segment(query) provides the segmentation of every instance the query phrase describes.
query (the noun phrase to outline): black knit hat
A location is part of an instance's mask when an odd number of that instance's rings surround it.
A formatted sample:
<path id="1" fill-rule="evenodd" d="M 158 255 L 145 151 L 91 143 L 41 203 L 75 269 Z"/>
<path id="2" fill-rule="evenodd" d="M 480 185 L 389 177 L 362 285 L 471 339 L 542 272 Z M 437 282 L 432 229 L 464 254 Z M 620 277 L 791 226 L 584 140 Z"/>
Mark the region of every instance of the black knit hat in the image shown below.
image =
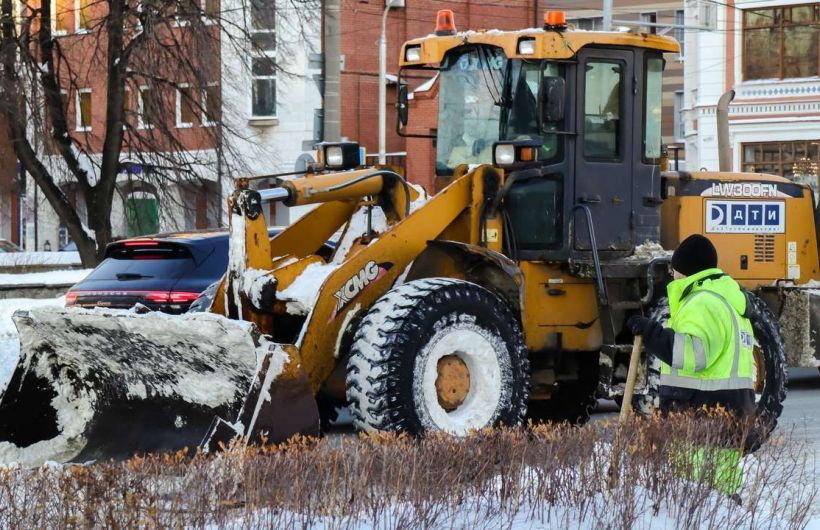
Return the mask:
<path id="1" fill-rule="evenodd" d="M 692 275 L 704 270 L 717 267 L 718 258 L 716 249 L 709 239 L 699 234 L 694 234 L 682 241 L 673 254 L 671 261 L 672 268 L 678 272 L 687 276 Z"/>

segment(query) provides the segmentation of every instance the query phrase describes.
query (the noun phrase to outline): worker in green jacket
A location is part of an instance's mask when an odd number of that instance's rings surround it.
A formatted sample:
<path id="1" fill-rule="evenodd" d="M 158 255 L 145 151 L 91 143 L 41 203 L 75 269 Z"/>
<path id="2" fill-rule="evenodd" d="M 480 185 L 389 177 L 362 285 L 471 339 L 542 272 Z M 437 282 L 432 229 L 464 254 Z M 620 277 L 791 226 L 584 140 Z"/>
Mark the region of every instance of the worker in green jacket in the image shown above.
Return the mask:
<path id="1" fill-rule="evenodd" d="M 662 360 L 659 393 L 661 412 L 681 412 L 706 408 L 723 407 L 740 418 L 754 412 L 753 367 L 754 334 L 751 322 L 746 317 L 747 299 L 737 282 L 717 268 L 717 251 L 707 237 L 695 234 L 685 239 L 674 252 L 671 261 L 674 279 L 667 287 L 670 315 L 667 327 L 652 319 L 638 315 L 631 317 L 626 324 L 634 334 L 642 334 L 647 352 Z M 697 468 L 707 456 L 717 460 L 714 487 L 730 495 L 735 494 L 743 481 L 738 468 L 740 449 L 727 447 L 718 449 L 699 448 L 691 455 Z"/>

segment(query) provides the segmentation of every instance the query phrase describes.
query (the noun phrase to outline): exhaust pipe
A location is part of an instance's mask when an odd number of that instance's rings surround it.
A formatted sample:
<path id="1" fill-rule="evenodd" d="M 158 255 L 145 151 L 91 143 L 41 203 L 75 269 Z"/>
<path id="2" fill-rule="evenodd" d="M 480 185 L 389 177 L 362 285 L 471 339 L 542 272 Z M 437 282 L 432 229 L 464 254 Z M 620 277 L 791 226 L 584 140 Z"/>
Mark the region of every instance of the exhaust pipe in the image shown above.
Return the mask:
<path id="1" fill-rule="evenodd" d="M 735 90 L 729 90 L 721 96 L 718 102 L 716 111 L 717 117 L 717 128 L 719 156 L 719 171 L 724 172 L 728 172 L 732 171 L 731 149 L 729 142 L 728 108 L 735 95 Z"/>

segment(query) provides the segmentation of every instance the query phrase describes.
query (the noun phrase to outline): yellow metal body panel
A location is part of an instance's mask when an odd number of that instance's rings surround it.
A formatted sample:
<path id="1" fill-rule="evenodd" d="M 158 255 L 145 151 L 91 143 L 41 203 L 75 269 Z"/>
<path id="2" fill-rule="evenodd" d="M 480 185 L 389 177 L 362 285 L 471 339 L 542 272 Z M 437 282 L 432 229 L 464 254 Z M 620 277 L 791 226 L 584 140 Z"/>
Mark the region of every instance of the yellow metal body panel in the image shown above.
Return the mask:
<path id="1" fill-rule="evenodd" d="M 293 256 L 299 258 L 313 254 L 347 222 L 357 207 L 357 200 L 335 201 L 320 205 L 301 217 L 284 230 L 270 239 L 271 256 Z"/>
<path id="2" fill-rule="evenodd" d="M 748 289 L 773 284 L 778 280 L 790 279 L 798 283 L 820 279 L 812 193 L 808 187 L 801 186 L 803 197 L 792 197 L 782 193 L 775 193 L 773 188 L 764 196 L 741 195 L 723 196 L 714 195 L 708 188 L 701 194 L 678 194 L 683 182 L 676 173 L 664 175 L 668 180 L 667 198 L 662 207 L 662 246 L 673 250 L 683 239 L 693 234 L 702 234 L 708 237 L 718 250 L 720 268 L 735 278 Z M 742 201 L 783 202 L 785 206 L 785 228 L 783 233 L 707 233 L 707 204 L 708 200 L 729 201 Z M 707 181 L 719 181 L 729 183 L 763 183 L 794 186 L 793 182 L 778 176 L 760 174 L 700 172 L 688 175 L 688 182 Z M 747 268 L 740 267 L 743 259 Z"/>
<path id="3" fill-rule="evenodd" d="M 350 321 L 348 313 L 362 314 L 381 296 L 386 292 L 405 269 L 425 248 L 428 240 L 437 239 L 447 227 L 461 218 L 463 212 L 468 209 L 467 218 L 476 222 L 481 202 L 471 201 L 473 184 L 480 184 L 480 179 L 471 174 L 456 181 L 407 218 L 394 225 L 384 234 L 366 247 L 354 248 L 343 263 L 329 275 L 322 285 L 317 300 L 303 331 L 303 337 L 299 347 L 303 365 L 314 390 L 318 391 L 324 381 L 331 373 L 336 363 L 336 347 L 340 334 L 344 332 L 342 325 Z M 339 307 L 335 294 L 371 262 L 380 263 L 389 262 L 391 266 L 344 307 Z"/>
<path id="4" fill-rule="evenodd" d="M 451 36 L 429 36 L 408 41 L 402 47 L 400 58 L 400 66 L 427 65 L 439 65 L 449 49 L 468 44 L 486 44 L 501 47 L 508 58 L 541 59 L 545 58 L 558 59 L 571 59 L 582 47 L 595 45 L 610 46 L 623 46 L 649 48 L 664 52 L 679 52 L 680 46 L 674 39 L 657 35 L 607 32 L 569 31 L 560 32 L 537 29 L 527 29 L 516 31 L 470 31 Z M 518 42 L 522 37 L 535 39 L 535 53 L 524 55 L 518 53 Z M 406 60 L 405 50 L 409 46 L 420 46 L 420 60 L 412 62 Z"/>
<path id="5" fill-rule="evenodd" d="M 525 278 L 522 314 L 523 329 L 527 348 L 532 351 L 537 351 L 556 348 L 579 351 L 595 351 L 601 347 L 602 337 L 594 284 L 589 280 L 569 276 L 561 271 L 560 265 L 541 262 L 522 261 L 519 265 Z"/>

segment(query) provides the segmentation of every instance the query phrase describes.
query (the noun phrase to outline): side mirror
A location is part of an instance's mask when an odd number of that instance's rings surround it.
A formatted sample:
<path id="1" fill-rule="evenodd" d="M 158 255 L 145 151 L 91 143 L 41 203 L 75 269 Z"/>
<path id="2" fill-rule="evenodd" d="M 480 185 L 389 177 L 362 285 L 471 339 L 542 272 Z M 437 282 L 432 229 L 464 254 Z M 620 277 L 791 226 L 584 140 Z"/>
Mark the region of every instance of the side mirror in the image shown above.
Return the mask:
<path id="1" fill-rule="evenodd" d="M 559 122 L 563 120 L 564 116 L 565 93 L 566 89 L 565 80 L 560 77 L 547 76 L 543 78 L 541 94 L 541 119 L 542 125 L 551 122 Z"/>
<path id="2" fill-rule="evenodd" d="M 406 126 L 408 121 L 408 86 L 404 83 L 400 83 L 398 87 L 398 100 L 396 104 L 396 108 L 399 122 L 400 122 L 401 126 Z"/>

